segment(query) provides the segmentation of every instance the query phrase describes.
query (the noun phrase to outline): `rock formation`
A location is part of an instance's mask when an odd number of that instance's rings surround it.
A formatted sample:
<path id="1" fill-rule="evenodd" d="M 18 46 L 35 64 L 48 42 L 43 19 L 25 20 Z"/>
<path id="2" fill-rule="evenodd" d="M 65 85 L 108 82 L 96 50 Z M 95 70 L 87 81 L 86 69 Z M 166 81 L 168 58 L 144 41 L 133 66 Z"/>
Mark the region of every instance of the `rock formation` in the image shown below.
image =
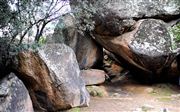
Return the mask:
<path id="1" fill-rule="evenodd" d="M 4 78 L 0 80 L 0 111 L 3 112 L 32 112 L 34 111 L 33 108 L 31 99 L 29 95 L 28 91 L 22 82 L 14 73 L 11 73 L 5 77 Z"/>
<path id="2" fill-rule="evenodd" d="M 87 91 L 86 90 L 85 85 L 83 81 L 80 76 L 80 72 L 78 64 L 76 60 L 75 55 L 72 49 L 67 46 L 63 44 L 48 44 L 38 50 L 38 53 L 34 53 L 29 51 L 27 52 L 21 52 L 18 57 L 19 59 L 19 64 L 17 68 L 17 69 L 19 73 L 19 77 L 21 77 L 28 88 L 30 95 L 32 99 L 34 108 L 38 111 L 54 111 L 71 108 L 72 107 L 81 106 L 85 106 L 89 105 L 89 95 Z"/>

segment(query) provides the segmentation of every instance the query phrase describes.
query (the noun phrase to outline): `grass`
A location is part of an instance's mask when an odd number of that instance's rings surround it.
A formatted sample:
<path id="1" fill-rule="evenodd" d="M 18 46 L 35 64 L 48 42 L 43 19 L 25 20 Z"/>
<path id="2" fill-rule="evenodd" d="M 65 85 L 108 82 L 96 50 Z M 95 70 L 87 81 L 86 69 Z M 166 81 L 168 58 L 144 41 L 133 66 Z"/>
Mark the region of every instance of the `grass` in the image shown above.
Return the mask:
<path id="1" fill-rule="evenodd" d="M 170 97 L 162 97 L 158 98 L 158 101 L 165 102 L 173 101 L 172 100 L 172 98 Z"/>
<path id="2" fill-rule="evenodd" d="M 141 108 L 143 112 L 147 112 L 153 109 L 151 107 L 143 106 Z"/>
<path id="3" fill-rule="evenodd" d="M 178 24 L 172 27 L 171 31 L 174 37 L 175 37 L 175 41 L 178 42 L 180 42 L 180 23 L 178 23 Z"/>
<path id="4" fill-rule="evenodd" d="M 176 94 L 180 92 L 176 91 L 174 87 L 172 86 L 174 85 L 168 84 L 159 84 L 155 85 L 155 86 L 153 90 L 150 94 L 156 97 L 158 101 L 164 102 L 168 102 L 173 100 L 172 97 L 173 94 Z"/>
<path id="5" fill-rule="evenodd" d="M 177 93 L 177 92 L 173 90 L 172 85 L 168 84 L 160 84 L 156 85 L 152 92 L 150 94 L 157 96 L 171 96 L 173 94 Z"/>
<path id="6" fill-rule="evenodd" d="M 80 108 L 78 107 L 71 109 L 70 112 L 80 112 Z"/>
<path id="7" fill-rule="evenodd" d="M 96 94 L 98 95 L 96 96 L 103 97 L 103 91 L 102 93 L 101 91 Z"/>

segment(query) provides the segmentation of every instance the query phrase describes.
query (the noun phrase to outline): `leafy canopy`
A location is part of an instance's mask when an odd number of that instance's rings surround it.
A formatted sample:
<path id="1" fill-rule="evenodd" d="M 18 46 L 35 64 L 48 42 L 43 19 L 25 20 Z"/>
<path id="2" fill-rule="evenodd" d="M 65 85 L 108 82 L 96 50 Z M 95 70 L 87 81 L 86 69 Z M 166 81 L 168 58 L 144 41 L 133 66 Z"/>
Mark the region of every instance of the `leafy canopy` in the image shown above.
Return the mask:
<path id="1" fill-rule="evenodd" d="M 0 18 L 0 37 L 3 38 L 10 38 L 12 43 L 13 42 L 18 38 L 20 45 L 26 37 L 33 39 L 32 38 L 37 42 L 39 41 L 41 37 L 50 32 L 52 25 L 56 23 L 61 16 L 64 10 L 63 8 L 69 4 L 68 0 L 1 0 L 0 3 L 0 14 L 2 15 Z"/>

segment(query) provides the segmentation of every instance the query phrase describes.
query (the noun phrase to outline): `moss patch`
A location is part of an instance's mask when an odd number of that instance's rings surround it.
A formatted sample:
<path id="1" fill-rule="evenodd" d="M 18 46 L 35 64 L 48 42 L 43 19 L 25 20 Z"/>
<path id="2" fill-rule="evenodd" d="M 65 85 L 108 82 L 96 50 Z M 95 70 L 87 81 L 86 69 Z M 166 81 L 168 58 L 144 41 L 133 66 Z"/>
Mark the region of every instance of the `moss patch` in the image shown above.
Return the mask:
<path id="1" fill-rule="evenodd" d="M 173 86 L 170 84 L 158 84 L 157 86 L 156 84 L 153 90 L 150 94 L 157 96 L 171 96 L 173 94 L 177 94 L 178 92 L 174 90 Z"/>
<path id="2" fill-rule="evenodd" d="M 172 101 L 172 98 L 170 97 L 162 97 L 157 99 L 159 100 L 157 101 L 166 102 Z"/>
<path id="3" fill-rule="evenodd" d="M 73 108 L 68 112 L 80 112 L 80 108 L 78 107 L 74 108 Z"/>
<path id="4" fill-rule="evenodd" d="M 141 109 L 143 112 L 147 112 L 153 109 L 152 107 L 144 106 L 142 106 Z"/>
<path id="5" fill-rule="evenodd" d="M 90 94 L 90 95 L 95 97 L 96 96 L 100 97 L 107 96 L 107 92 L 102 88 L 98 86 L 87 86 L 87 89 Z"/>

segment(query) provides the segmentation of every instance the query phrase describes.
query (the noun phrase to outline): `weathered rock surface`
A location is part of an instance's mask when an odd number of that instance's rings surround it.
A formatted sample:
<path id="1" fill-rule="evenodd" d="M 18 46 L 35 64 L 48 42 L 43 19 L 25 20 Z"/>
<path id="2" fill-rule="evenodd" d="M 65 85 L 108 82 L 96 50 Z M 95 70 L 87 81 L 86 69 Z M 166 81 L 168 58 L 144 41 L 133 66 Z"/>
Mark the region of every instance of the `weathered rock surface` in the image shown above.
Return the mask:
<path id="1" fill-rule="evenodd" d="M 112 1 L 105 0 L 103 1 L 108 3 L 104 6 L 109 9 L 114 13 L 118 15 L 119 17 L 124 18 L 129 18 L 134 17 L 138 18 L 147 17 L 164 17 L 169 15 L 170 16 L 175 15 L 179 15 L 180 13 L 180 1 L 178 0 L 123 0 L 125 1 L 120 0 Z"/>
<path id="2" fill-rule="evenodd" d="M 76 60 L 75 55 L 72 49 L 67 46 L 63 44 L 48 44 L 38 50 L 38 53 L 28 52 L 23 52 L 19 53 L 19 63 L 18 70 L 20 74 L 20 76 L 18 76 L 25 80 L 23 80 L 27 86 L 31 96 L 32 97 L 33 105 L 37 111 L 54 111 L 71 108 L 71 107 L 82 106 L 88 106 L 89 102 L 89 95 L 85 87 L 85 85 L 83 81 L 80 76 L 80 72 L 78 64 Z"/>
<path id="3" fill-rule="evenodd" d="M 92 3 L 92 6 L 90 6 L 98 11 L 95 13 L 96 29 L 95 31 L 102 35 L 107 35 L 116 36 L 124 33 L 125 32 L 131 31 L 130 27 L 136 24 L 134 20 L 138 20 L 144 18 L 156 18 L 168 21 L 175 18 L 179 18 L 180 12 L 180 1 L 178 0 L 95 0 L 87 0 Z M 75 6 L 76 8 L 79 0 L 72 0 L 71 4 L 72 10 Z M 80 3 L 82 3 L 81 0 Z"/>
<path id="4" fill-rule="evenodd" d="M 22 81 L 17 78 L 14 73 L 11 73 L 5 77 L 1 80 L 0 81 L 0 112 L 32 112 L 34 111 L 33 108 L 31 99 L 29 95 L 28 91 L 22 82 Z"/>
<path id="5" fill-rule="evenodd" d="M 164 19 L 166 19 L 162 17 L 166 17 L 167 18 L 168 16 L 179 15 L 180 13 L 180 1 L 178 0 L 114 0 L 116 1 L 112 0 L 87 0 L 90 2 L 97 8 L 102 10 L 101 11 L 105 14 L 105 16 L 117 17 L 122 18 L 134 18 L 151 17 L 158 17 Z M 70 2 L 72 7 L 76 5 L 78 0 L 74 0 Z"/>
<path id="6" fill-rule="evenodd" d="M 81 76 L 83 80 L 84 80 L 86 85 L 87 85 L 102 84 L 105 80 L 106 75 L 108 75 L 102 70 L 94 69 L 91 69 L 87 70 L 81 70 Z"/>
<path id="7" fill-rule="evenodd" d="M 83 35 L 77 31 L 75 24 L 75 17 L 70 14 L 68 14 L 64 16 L 63 20 L 59 21 L 59 22 L 57 25 L 52 38 L 51 39 L 52 42 L 50 43 L 64 43 L 69 46 L 73 49 L 76 55 L 78 63 L 79 63 L 80 69 L 90 68 L 97 67 L 102 64 L 103 57 L 102 59 L 103 54 L 102 47 L 101 47 L 92 39 L 90 35 L 87 34 Z M 62 23 L 63 21 L 64 27 L 64 28 L 59 27 Z"/>
<path id="8" fill-rule="evenodd" d="M 77 60 L 79 63 L 80 70 L 81 69 L 95 68 L 99 68 L 102 65 L 103 61 L 103 51 L 102 47 L 95 42 L 91 37 L 87 35 L 86 37 L 79 36 L 79 39 L 78 39 L 76 52 Z"/>
<path id="9" fill-rule="evenodd" d="M 170 80 L 172 78 L 179 77 L 179 70 L 177 70 L 177 66 L 174 65 L 176 61 L 175 58 L 176 54 L 171 51 L 171 38 L 167 30 L 166 25 L 163 21 L 159 20 L 149 19 L 146 19 L 138 21 L 134 27 L 135 28 L 133 31 L 123 34 L 124 35 L 114 37 L 110 36 L 104 36 L 96 34 L 95 35 L 95 39 L 104 47 L 118 56 L 121 61 L 126 67 L 134 72 L 137 72 L 136 75 L 146 79 L 161 80 L 166 79 Z"/>

